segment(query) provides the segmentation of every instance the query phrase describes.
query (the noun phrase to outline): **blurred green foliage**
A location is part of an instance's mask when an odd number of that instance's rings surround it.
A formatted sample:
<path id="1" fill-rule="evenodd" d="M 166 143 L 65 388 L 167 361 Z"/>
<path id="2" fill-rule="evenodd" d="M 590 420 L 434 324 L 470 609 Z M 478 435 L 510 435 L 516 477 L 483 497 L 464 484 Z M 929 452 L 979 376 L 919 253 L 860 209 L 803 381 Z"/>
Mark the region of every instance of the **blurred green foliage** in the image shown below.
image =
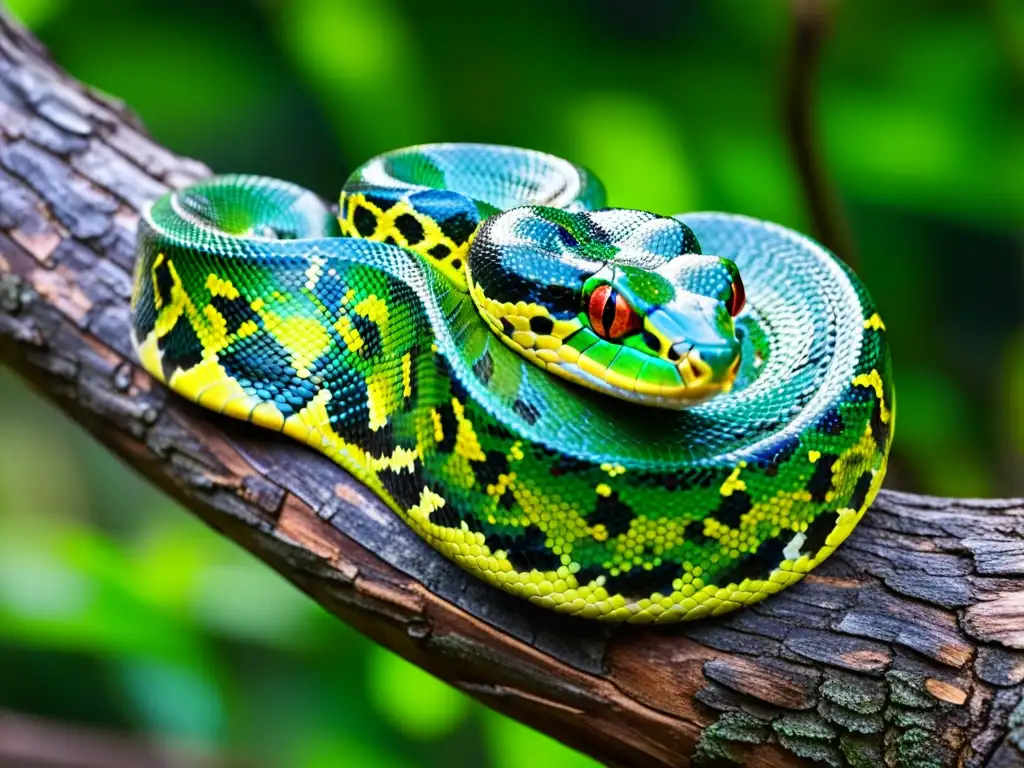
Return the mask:
<path id="1" fill-rule="evenodd" d="M 170 3 L 118 0 L 9 0 L 8 5 L 37 33 L 71 74 L 132 104 L 158 140 L 221 171 L 259 172 L 290 178 L 331 198 L 354 165 L 387 148 L 435 140 L 485 140 L 548 150 L 587 164 L 607 182 L 613 204 L 669 212 L 705 209 L 737 211 L 807 230 L 807 212 L 781 128 L 780 95 L 791 27 L 786 3 L 578 0 L 555 4 L 535 0 L 467 5 L 460 0 L 186 0 Z M 0 379 L 0 707 L 197 743 L 268 766 L 583 766 L 591 761 L 481 706 L 342 626 L 274 574 L 147 487 L 5 374 Z M 824 153 L 848 210 L 861 254 L 861 272 L 880 304 L 894 348 L 899 404 L 895 470 L 889 485 L 945 495 L 1007 495 L 1024 493 L 1024 114 L 1024 3 L 862 0 L 839 4 L 819 79 L 818 110 Z"/>

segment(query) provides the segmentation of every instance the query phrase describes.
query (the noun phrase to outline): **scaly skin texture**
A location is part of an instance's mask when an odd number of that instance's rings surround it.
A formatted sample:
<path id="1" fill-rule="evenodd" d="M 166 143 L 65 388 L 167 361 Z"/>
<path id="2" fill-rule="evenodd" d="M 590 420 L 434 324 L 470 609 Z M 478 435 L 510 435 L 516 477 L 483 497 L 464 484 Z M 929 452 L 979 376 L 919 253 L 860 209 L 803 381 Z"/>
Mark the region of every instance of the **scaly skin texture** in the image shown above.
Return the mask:
<path id="1" fill-rule="evenodd" d="M 576 166 L 540 153 L 479 145 L 431 145 L 392 152 L 361 167 L 344 187 L 338 224 L 313 194 L 281 181 L 241 176 L 215 178 L 154 202 L 140 226 L 133 314 L 136 347 L 146 369 L 181 394 L 212 410 L 284 433 L 324 453 L 368 485 L 431 545 L 489 583 L 556 611 L 612 621 L 667 622 L 717 615 L 757 601 L 795 582 L 828 556 L 860 520 L 882 483 L 892 433 L 894 405 L 885 328 L 860 281 L 812 240 L 775 225 L 725 214 L 686 214 L 671 220 L 639 212 L 604 212 L 601 185 Z M 620 290 L 640 319 L 623 338 L 606 339 L 590 298 L 610 269 L 610 289 Z M 737 266 L 749 299 L 741 312 L 735 292 Z M 678 359 L 678 350 L 696 349 L 691 364 Z M 550 245 L 544 227 L 554 227 L 560 244 Z"/>

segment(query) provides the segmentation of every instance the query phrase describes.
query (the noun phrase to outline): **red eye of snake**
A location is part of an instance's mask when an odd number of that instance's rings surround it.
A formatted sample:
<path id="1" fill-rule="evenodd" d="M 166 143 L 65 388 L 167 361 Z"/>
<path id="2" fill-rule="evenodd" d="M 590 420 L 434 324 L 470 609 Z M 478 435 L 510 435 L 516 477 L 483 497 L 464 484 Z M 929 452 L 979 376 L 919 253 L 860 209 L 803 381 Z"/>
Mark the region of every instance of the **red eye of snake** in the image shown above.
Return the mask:
<path id="1" fill-rule="evenodd" d="M 730 314 L 735 317 L 740 313 L 745 305 L 746 298 L 744 285 L 738 274 L 731 285 L 731 295 L 727 302 Z"/>
<path id="2" fill-rule="evenodd" d="M 588 305 L 588 317 L 595 332 L 604 339 L 617 339 L 629 333 L 641 330 L 643 321 L 623 297 L 609 285 L 603 284 L 594 290 L 590 297 Z"/>

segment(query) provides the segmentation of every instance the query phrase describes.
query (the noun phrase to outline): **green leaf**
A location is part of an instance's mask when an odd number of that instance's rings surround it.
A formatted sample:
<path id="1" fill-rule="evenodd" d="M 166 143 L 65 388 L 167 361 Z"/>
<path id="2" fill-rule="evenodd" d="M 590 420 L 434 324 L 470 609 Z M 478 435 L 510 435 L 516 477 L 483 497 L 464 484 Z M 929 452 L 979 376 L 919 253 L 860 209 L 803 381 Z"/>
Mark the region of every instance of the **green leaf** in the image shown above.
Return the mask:
<path id="1" fill-rule="evenodd" d="M 66 0 L 7 0 L 6 4 L 9 10 L 27 27 L 33 30 L 38 30 L 60 15 L 66 5 Z"/>
<path id="2" fill-rule="evenodd" d="M 392 768 L 403 768 L 410 764 L 398 759 L 387 750 L 386 745 L 373 743 L 371 739 L 360 739 L 349 736 L 339 736 L 328 733 L 314 733 L 306 740 L 293 747 L 289 762 L 300 768 L 337 768 L 341 766 L 357 766 L 361 767 L 380 766 L 388 766 Z"/>
<path id="3" fill-rule="evenodd" d="M 404 17 L 389 0 L 288 0 L 280 4 L 278 28 L 285 52 L 301 75 L 312 85 L 335 124 L 339 136 L 345 137 L 361 160 L 385 150 L 435 139 L 436 100 L 431 98 L 432 91 L 422 77 L 425 67 L 420 52 L 419 37 L 406 28 Z"/>
<path id="4" fill-rule="evenodd" d="M 615 206 L 640 208 L 668 215 L 693 209 L 696 197 L 694 178 L 678 133 L 673 128 L 669 117 L 654 104 L 628 93 L 603 92 L 590 94 L 569 102 L 567 109 L 566 124 L 572 146 L 578 147 L 573 154 L 603 181 Z"/>
<path id="5" fill-rule="evenodd" d="M 215 741 L 224 736 L 225 720 L 224 704 L 213 680 L 198 668 L 147 661 L 129 661 L 118 665 L 123 689 L 133 706 L 134 714 L 144 721 L 147 731 L 182 737 L 197 738 L 206 741 Z"/>
<path id="6" fill-rule="evenodd" d="M 993 474 L 978 449 L 976 426 L 970 421 L 974 411 L 965 397 L 941 372 L 907 366 L 898 369 L 895 440 L 903 455 L 911 459 L 915 473 L 920 474 L 930 492 L 946 496 L 992 496 Z"/>
<path id="7" fill-rule="evenodd" d="M 542 766 L 558 766 L 558 768 L 593 768 L 600 765 L 591 758 L 580 753 L 543 734 L 502 715 L 489 712 L 486 721 L 486 730 L 487 742 L 492 760 L 493 768 L 532 768 Z"/>
<path id="8" fill-rule="evenodd" d="M 381 715 L 400 731 L 415 739 L 434 740 L 451 733 L 464 721 L 470 709 L 470 700 L 465 695 L 400 657 L 380 647 L 374 647 L 368 660 L 367 679 L 370 699 Z"/>

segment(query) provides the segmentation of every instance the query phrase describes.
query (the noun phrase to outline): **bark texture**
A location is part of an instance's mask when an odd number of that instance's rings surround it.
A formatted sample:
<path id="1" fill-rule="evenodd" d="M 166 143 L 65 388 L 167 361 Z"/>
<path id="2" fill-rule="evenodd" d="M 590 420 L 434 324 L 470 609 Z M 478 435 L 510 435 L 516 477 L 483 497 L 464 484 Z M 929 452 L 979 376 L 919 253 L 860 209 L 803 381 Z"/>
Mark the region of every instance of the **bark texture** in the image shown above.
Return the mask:
<path id="1" fill-rule="evenodd" d="M 479 583 L 430 549 L 345 472 L 311 451 L 254 428 L 212 415 L 169 393 L 138 368 L 128 342 L 130 278 L 137 213 L 146 200 L 207 174 L 206 167 L 155 145 L 126 107 L 85 88 L 57 69 L 41 46 L 0 13 L 0 361 L 14 369 L 116 454 L 212 526 L 278 570 L 340 619 L 483 702 L 613 766 L 719 765 L 786 766 L 817 763 L 859 766 L 1024 766 L 1024 500 L 953 500 L 884 492 L 840 552 L 798 585 L 755 607 L 718 620 L 672 628 L 611 628 L 550 614 Z"/>

